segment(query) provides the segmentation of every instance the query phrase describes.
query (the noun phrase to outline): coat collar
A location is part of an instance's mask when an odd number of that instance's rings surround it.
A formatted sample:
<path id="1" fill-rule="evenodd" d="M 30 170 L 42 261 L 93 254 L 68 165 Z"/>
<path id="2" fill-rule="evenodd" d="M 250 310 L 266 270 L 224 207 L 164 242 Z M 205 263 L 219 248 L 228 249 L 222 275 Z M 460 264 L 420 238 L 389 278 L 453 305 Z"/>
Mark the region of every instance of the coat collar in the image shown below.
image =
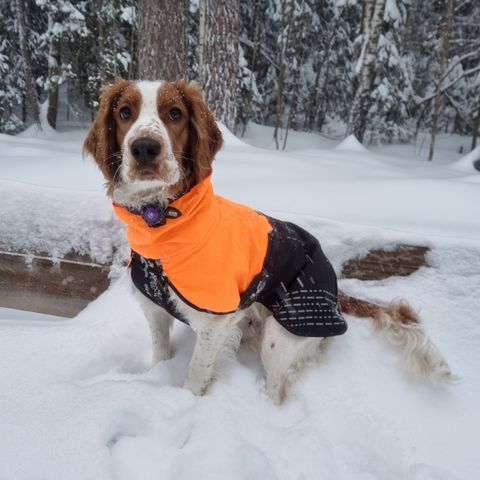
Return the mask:
<path id="1" fill-rule="evenodd" d="M 218 222 L 218 217 L 215 213 L 215 197 L 211 180 L 211 174 L 182 196 L 171 203 L 165 211 L 165 221 L 153 228 L 145 219 L 141 212 L 134 212 L 114 203 L 113 208 L 118 218 L 127 225 L 129 242 L 132 249 L 141 255 L 151 259 L 161 259 L 162 263 L 175 256 L 189 250 L 194 250 L 197 245 L 203 241 L 210 230 Z"/>

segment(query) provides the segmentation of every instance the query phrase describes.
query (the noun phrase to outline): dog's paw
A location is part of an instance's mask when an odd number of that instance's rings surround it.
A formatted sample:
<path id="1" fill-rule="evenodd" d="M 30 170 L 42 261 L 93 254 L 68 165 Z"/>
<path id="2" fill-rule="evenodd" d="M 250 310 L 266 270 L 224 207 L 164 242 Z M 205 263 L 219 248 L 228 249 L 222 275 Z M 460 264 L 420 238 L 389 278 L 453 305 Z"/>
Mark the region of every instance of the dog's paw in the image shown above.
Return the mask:
<path id="1" fill-rule="evenodd" d="M 199 396 L 204 396 L 207 391 L 210 384 L 210 382 L 209 381 L 199 382 L 194 380 L 188 379 L 184 382 L 183 388 L 190 390 L 194 395 Z"/>
<path id="2" fill-rule="evenodd" d="M 284 401 L 286 396 L 286 389 L 285 380 L 281 379 L 277 379 L 273 380 L 267 378 L 264 391 L 273 403 L 277 405 L 281 405 Z"/>

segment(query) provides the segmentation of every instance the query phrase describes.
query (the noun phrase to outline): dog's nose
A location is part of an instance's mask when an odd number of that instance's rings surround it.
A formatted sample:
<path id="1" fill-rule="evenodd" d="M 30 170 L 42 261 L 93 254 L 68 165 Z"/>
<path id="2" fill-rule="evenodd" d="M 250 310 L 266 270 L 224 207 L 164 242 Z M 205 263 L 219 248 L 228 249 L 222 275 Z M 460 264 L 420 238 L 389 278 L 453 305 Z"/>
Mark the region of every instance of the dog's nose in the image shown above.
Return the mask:
<path id="1" fill-rule="evenodd" d="M 131 152 L 133 156 L 137 161 L 141 165 L 147 165 L 153 161 L 160 152 L 161 146 L 159 142 L 153 139 L 147 138 L 141 138 L 134 141 L 131 145 Z"/>

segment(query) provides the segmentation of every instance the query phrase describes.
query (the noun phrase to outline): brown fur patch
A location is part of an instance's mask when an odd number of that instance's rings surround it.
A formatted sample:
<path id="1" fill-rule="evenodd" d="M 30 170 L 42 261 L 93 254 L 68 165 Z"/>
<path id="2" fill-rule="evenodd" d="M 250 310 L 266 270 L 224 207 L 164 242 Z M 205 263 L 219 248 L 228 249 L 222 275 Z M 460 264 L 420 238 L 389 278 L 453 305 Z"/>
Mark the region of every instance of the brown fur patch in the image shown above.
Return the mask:
<path id="1" fill-rule="evenodd" d="M 117 171 L 121 163 L 121 149 L 117 132 L 116 114 L 120 99 L 126 91 L 135 88 L 133 82 L 124 80 L 119 80 L 114 84 L 106 86 L 103 90 L 100 99 L 100 107 L 94 122 L 91 127 L 83 146 L 83 151 L 92 155 L 100 168 L 107 182 L 108 190 L 110 194 L 112 190 Z"/>
<path id="2" fill-rule="evenodd" d="M 369 302 L 353 297 L 347 295 L 342 292 L 339 292 L 339 299 L 342 312 L 358 317 L 364 318 L 369 317 L 373 318 L 380 313 L 383 309 L 379 306 Z"/>
<path id="3" fill-rule="evenodd" d="M 401 301 L 394 302 L 388 307 L 387 312 L 391 315 L 395 322 L 404 325 L 412 325 L 419 324 L 420 322 L 418 315 L 408 303 L 404 300 L 399 300 Z"/>
<path id="4" fill-rule="evenodd" d="M 211 166 L 216 154 L 223 144 L 223 137 L 215 121 L 213 114 L 204 101 L 201 90 L 197 85 L 189 84 L 183 80 L 179 80 L 173 84 L 180 94 L 190 114 L 189 137 L 186 156 L 192 163 L 194 174 L 194 180 L 197 184 L 211 173 Z"/>

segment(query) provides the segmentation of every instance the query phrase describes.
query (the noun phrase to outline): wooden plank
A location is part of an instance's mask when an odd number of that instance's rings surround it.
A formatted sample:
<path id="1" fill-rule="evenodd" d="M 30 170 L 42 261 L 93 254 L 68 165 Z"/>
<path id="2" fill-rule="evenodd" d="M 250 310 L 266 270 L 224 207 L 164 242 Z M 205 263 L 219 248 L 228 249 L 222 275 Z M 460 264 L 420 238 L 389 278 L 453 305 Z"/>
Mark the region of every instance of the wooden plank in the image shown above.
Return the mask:
<path id="1" fill-rule="evenodd" d="M 384 279 L 393 276 L 409 276 L 423 266 L 427 266 L 426 255 L 430 248 L 423 246 L 419 246 L 399 245 L 393 249 L 379 249 L 371 251 L 365 256 L 347 261 L 342 267 L 342 278 L 356 278 L 362 280 L 375 280 Z"/>
<path id="2" fill-rule="evenodd" d="M 45 255 L 34 255 L 23 252 L 0 251 L 0 306 L 68 317 L 73 317 L 91 301 L 99 296 L 109 285 L 109 266 L 95 263 L 87 256 L 81 256 L 71 253 L 57 262 Z M 406 276 L 427 265 L 426 256 L 429 247 L 401 245 L 393 249 L 380 249 L 369 252 L 366 256 L 350 260 L 343 265 L 341 277 L 365 280 L 377 280 L 396 275 Z"/>
<path id="3" fill-rule="evenodd" d="M 91 301 L 99 296 L 109 285 L 108 275 L 109 271 L 109 266 L 97 264 L 86 257 L 80 257 L 73 254 L 57 262 L 47 257 L 16 252 L 0 252 L 0 306 L 68 317 L 73 317 Z"/>

